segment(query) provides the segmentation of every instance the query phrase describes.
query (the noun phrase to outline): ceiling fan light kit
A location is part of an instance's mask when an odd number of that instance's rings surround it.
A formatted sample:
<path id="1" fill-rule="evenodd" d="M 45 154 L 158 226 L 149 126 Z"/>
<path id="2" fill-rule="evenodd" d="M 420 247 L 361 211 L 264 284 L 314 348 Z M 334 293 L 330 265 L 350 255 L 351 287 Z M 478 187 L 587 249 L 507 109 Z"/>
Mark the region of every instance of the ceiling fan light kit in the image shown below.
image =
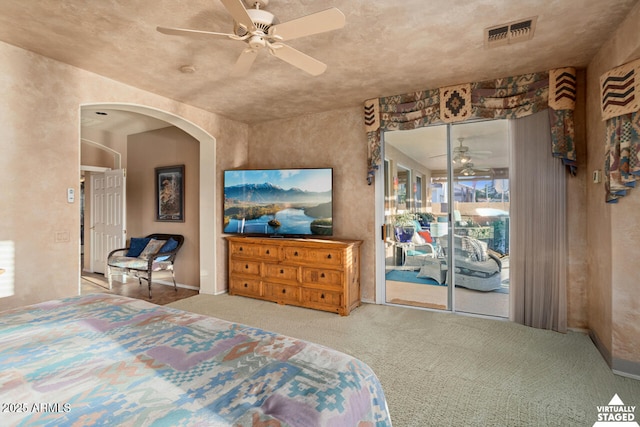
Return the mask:
<path id="1" fill-rule="evenodd" d="M 452 161 L 455 165 L 456 164 L 460 163 L 464 165 L 472 159 L 466 154 L 464 154 L 456 153 Z"/>
<path id="2" fill-rule="evenodd" d="M 344 27 L 346 19 L 343 13 L 335 7 L 296 19 L 282 23 L 271 13 L 262 9 L 269 4 L 269 0 L 248 0 L 247 3 L 252 5 L 253 9 L 247 9 L 241 0 L 220 0 L 223 5 L 234 21 L 234 34 L 165 27 L 158 26 L 157 31 L 169 35 L 178 35 L 211 39 L 216 38 L 222 38 L 245 42 L 247 46 L 240 55 L 233 68 L 233 74 L 238 75 L 244 75 L 249 71 L 259 51 L 267 48 L 270 54 L 314 76 L 321 74 L 326 70 L 327 65 L 283 43 L 285 41 L 339 29 Z"/>

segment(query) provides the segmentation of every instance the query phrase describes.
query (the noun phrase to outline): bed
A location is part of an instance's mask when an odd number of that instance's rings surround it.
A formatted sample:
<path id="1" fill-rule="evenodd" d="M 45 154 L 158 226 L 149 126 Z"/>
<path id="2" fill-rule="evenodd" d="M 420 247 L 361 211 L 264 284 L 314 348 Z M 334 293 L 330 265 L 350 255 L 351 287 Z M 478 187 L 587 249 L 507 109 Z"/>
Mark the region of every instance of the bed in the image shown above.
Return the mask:
<path id="1" fill-rule="evenodd" d="M 93 294 L 42 303 L 0 313 L 0 390 L 3 425 L 46 426 L 74 425 L 145 426 L 305 426 L 367 427 L 391 425 L 383 390 L 373 371 L 362 361 L 323 346 L 243 325 L 111 294 Z"/>

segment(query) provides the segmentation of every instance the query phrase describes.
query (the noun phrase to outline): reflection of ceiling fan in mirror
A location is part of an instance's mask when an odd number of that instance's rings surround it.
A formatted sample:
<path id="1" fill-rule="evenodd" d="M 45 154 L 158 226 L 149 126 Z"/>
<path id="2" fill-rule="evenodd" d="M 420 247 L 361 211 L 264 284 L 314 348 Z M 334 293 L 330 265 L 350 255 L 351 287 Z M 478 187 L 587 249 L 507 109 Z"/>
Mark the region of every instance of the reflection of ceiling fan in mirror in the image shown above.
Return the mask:
<path id="1" fill-rule="evenodd" d="M 452 163 L 455 165 L 463 165 L 463 166 L 472 161 L 472 158 L 476 158 L 481 159 L 487 158 L 493 153 L 490 151 L 485 151 L 471 150 L 469 146 L 463 145 L 464 138 L 458 138 L 459 144 L 460 145 L 453 148 L 452 159 Z M 430 158 L 442 157 L 447 155 L 445 154 L 441 154 L 439 155 L 433 156 Z"/>
<path id="2" fill-rule="evenodd" d="M 247 9 L 241 0 L 220 0 L 234 21 L 234 33 L 230 34 L 188 29 L 157 27 L 157 31 L 166 34 L 204 38 L 210 40 L 217 38 L 228 39 L 245 42 L 246 46 L 234 66 L 233 75 L 243 75 L 247 73 L 255 60 L 258 52 L 266 48 L 274 56 L 314 76 L 322 74 L 327 66 L 323 63 L 281 42 L 342 28 L 345 24 L 345 16 L 339 9 L 332 8 L 296 19 L 282 23 L 272 14 L 262 9 L 268 5 L 269 0 L 245 0 L 246 3 L 252 5 L 254 9 Z"/>
<path id="3" fill-rule="evenodd" d="M 468 176 L 473 176 L 478 172 L 484 172 L 492 170 L 489 168 L 480 168 L 474 167 L 474 163 L 470 161 L 469 161 L 464 164 L 464 166 L 457 172 L 459 175 Z"/>
<path id="4" fill-rule="evenodd" d="M 471 161 L 472 157 L 477 158 L 486 158 L 491 155 L 491 151 L 480 151 L 472 150 L 467 146 L 463 145 L 464 138 L 460 137 L 462 138 L 458 138 L 460 145 L 453 148 L 453 155 L 452 162 L 455 164 L 460 164 L 465 165 Z"/>

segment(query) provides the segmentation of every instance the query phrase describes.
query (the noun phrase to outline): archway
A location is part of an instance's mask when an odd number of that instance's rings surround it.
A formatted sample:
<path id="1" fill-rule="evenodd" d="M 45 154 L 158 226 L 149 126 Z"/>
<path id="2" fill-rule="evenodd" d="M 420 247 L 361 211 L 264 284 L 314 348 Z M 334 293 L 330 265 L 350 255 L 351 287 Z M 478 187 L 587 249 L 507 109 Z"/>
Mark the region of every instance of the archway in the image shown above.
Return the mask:
<path id="1" fill-rule="evenodd" d="M 126 111 L 140 114 L 164 121 L 180 129 L 199 141 L 199 159 L 200 163 L 199 182 L 199 209 L 200 213 L 199 236 L 200 293 L 214 294 L 216 287 L 216 249 L 214 244 L 204 244 L 216 240 L 215 224 L 217 224 L 217 213 L 215 212 L 216 160 L 215 138 L 197 125 L 177 115 L 152 107 L 135 104 L 123 103 L 89 103 L 80 105 L 79 114 L 81 114 L 83 108 L 100 108 Z M 81 144 L 81 136 L 77 143 Z"/>

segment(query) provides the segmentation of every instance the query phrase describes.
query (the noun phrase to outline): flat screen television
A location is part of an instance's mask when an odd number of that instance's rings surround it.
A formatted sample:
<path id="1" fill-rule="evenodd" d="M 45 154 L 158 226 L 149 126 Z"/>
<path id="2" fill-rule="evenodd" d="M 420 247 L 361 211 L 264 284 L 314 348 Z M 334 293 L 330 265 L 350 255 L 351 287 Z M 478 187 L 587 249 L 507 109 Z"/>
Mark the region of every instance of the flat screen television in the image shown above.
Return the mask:
<path id="1" fill-rule="evenodd" d="M 300 168 L 298 169 L 237 169 L 224 171 L 224 232 L 231 234 L 294 237 L 317 236 L 333 236 L 332 216 L 333 168 Z"/>

